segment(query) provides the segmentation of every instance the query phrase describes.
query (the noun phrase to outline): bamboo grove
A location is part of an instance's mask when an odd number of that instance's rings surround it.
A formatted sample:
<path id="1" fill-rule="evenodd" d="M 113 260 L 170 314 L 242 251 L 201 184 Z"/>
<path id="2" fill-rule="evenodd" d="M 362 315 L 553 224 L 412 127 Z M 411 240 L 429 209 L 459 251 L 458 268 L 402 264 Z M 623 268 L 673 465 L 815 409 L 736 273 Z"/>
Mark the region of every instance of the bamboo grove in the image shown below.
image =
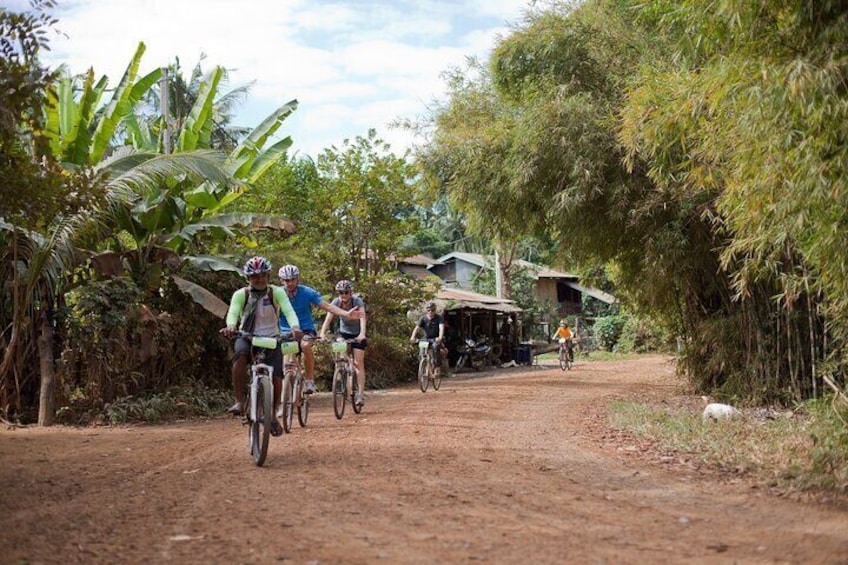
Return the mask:
<path id="1" fill-rule="evenodd" d="M 844 383 L 848 329 L 848 191 L 848 88 L 848 15 L 845 2 L 788 0 L 766 1 L 670 1 L 591 0 L 537 3 L 484 62 L 473 61 L 448 75 L 449 99 L 435 107 L 424 125 L 431 136 L 418 152 L 428 174 L 456 206 L 496 229 L 558 239 L 563 257 L 587 265 L 607 263 L 621 294 L 635 311 L 674 331 L 682 340 L 681 366 L 700 389 L 751 401 L 792 402 L 820 395 L 823 374 Z"/>

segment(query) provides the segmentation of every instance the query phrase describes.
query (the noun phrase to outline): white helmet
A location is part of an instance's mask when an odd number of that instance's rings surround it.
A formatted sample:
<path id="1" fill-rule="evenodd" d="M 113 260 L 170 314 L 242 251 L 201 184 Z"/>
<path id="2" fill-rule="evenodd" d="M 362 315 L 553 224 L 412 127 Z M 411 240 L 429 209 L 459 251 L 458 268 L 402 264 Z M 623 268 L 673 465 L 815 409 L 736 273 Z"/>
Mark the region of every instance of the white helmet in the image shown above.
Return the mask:
<path id="1" fill-rule="evenodd" d="M 297 267 L 289 264 L 290 265 L 285 265 L 279 269 L 278 274 L 279 278 L 283 280 L 293 279 L 299 277 L 299 271 Z"/>

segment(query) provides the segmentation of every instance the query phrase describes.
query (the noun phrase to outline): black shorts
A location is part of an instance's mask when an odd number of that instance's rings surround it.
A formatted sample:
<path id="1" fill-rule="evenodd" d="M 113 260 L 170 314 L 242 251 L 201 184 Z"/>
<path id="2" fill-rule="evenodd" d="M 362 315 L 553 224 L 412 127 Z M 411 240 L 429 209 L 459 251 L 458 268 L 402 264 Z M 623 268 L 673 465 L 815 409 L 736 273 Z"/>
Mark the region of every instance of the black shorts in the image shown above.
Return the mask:
<path id="1" fill-rule="evenodd" d="M 282 377 L 283 372 L 282 357 L 282 352 L 278 346 L 273 349 L 265 349 L 265 363 L 273 367 L 274 376 L 278 377 Z M 250 350 L 252 346 L 248 340 L 244 338 L 240 338 L 235 341 L 234 348 L 234 352 L 233 361 L 240 356 L 245 356 L 249 357 Z"/>
<path id="2" fill-rule="evenodd" d="M 367 347 L 367 339 L 364 339 L 360 342 L 352 341 L 351 344 L 352 349 L 360 349 L 364 351 Z M 340 336 L 347 340 L 348 339 L 354 340 L 359 334 L 352 334 L 340 332 Z"/>

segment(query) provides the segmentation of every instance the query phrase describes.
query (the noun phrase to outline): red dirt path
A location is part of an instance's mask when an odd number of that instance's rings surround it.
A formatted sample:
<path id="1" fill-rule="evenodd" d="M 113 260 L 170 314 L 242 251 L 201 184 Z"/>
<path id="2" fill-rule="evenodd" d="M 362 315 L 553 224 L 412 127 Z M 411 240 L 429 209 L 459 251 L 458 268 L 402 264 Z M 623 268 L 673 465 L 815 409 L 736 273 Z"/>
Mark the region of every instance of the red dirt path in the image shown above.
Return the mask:
<path id="1" fill-rule="evenodd" d="M 257 469 L 248 456 L 246 430 L 229 417 L 170 425 L 108 428 L 31 428 L 0 431 L 0 563 L 601 563 L 848 563 L 848 511 L 842 506 L 783 498 L 740 480 L 639 455 L 643 447 L 605 428 L 604 407 L 611 401 L 645 393 L 672 397 L 678 389 L 667 358 L 645 357 L 634 361 L 579 363 L 568 373 L 552 367 L 515 368 L 486 373 L 464 373 L 443 381 L 441 390 L 422 393 L 412 386 L 369 393 L 363 413 L 335 420 L 327 393 L 317 395 L 307 428 L 273 439 L 265 466 Z"/>

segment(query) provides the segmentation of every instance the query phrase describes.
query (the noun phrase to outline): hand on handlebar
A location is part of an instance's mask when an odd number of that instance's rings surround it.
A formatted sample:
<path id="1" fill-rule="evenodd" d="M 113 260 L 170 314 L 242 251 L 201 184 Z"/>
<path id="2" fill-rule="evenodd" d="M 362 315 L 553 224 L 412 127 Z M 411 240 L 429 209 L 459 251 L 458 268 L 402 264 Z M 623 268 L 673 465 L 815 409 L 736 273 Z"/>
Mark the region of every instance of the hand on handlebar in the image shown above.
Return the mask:
<path id="1" fill-rule="evenodd" d="M 219 333 L 228 338 L 232 338 L 237 332 L 237 328 L 234 326 L 227 326 L 218 331 L 220 332 Z"/>

